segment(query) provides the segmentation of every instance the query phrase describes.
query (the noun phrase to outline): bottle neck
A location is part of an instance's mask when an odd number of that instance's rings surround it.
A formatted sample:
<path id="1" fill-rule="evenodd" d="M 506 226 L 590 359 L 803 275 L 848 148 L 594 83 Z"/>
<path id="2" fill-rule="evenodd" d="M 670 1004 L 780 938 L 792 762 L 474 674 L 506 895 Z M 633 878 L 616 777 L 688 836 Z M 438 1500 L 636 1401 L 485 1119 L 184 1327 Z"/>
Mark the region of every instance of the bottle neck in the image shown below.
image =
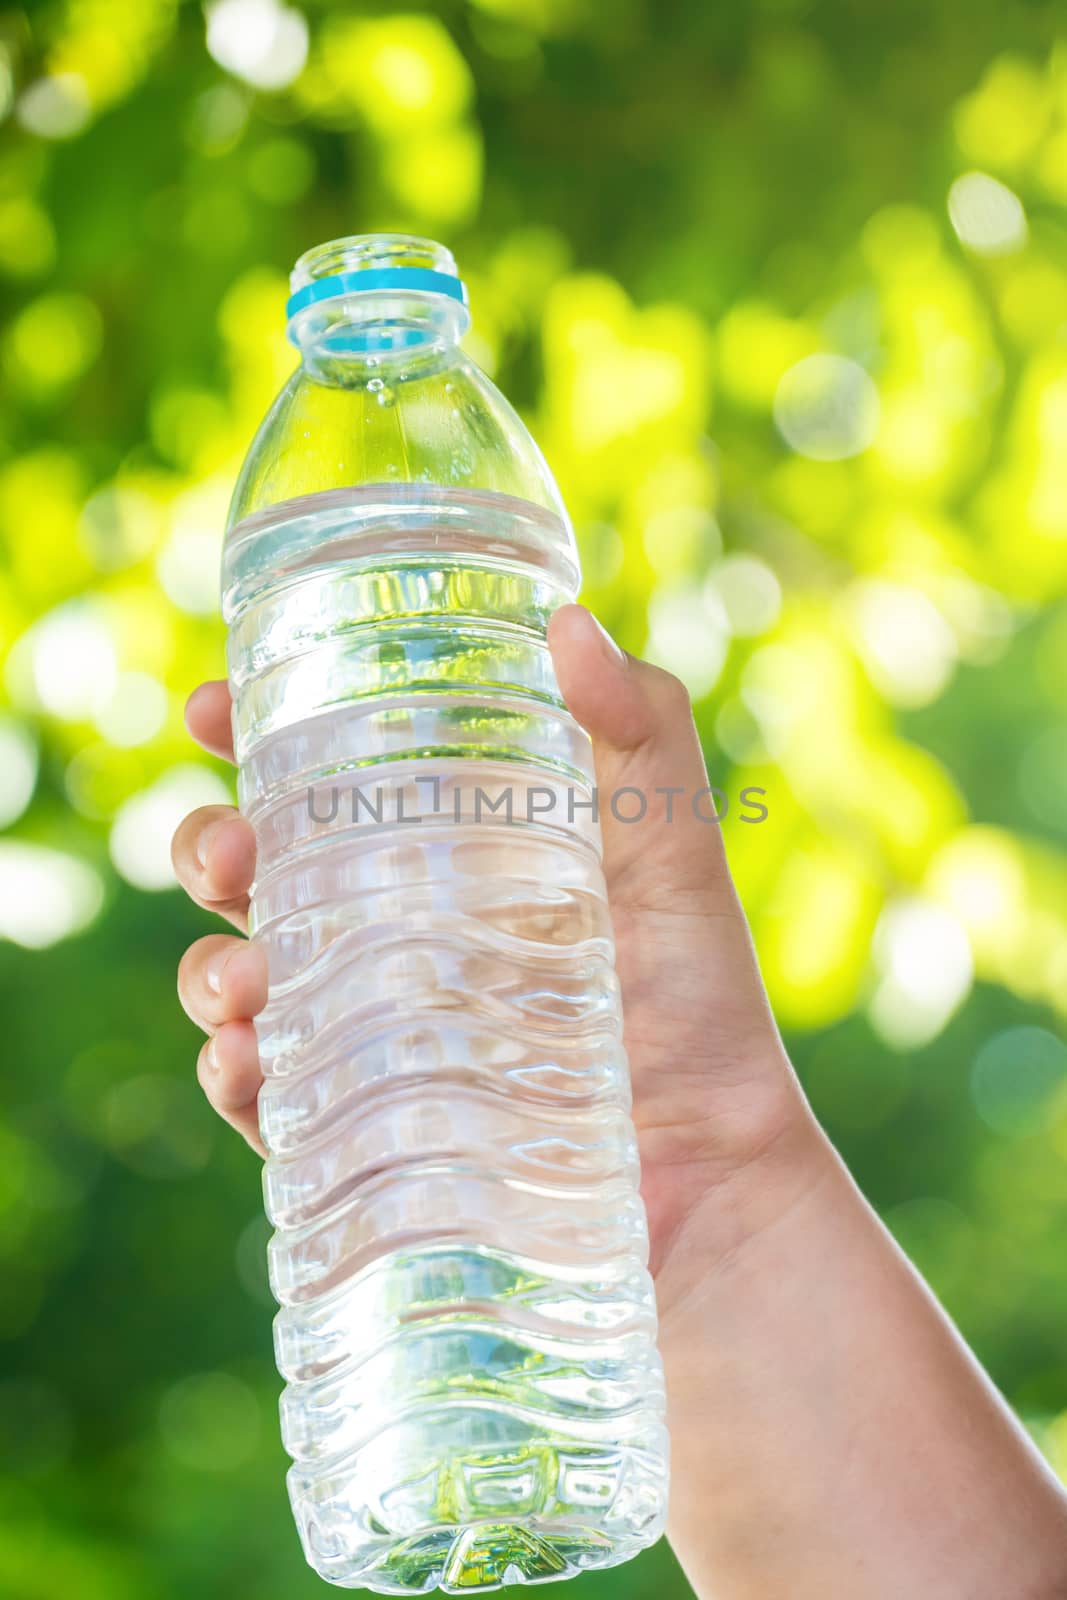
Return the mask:
<path id="1" fill-rule="evenodd" d="M 431 241 L 397 235 L 352 237 L 316 247 L 298 261 L 291 277 L 292 294 L 288 306 L 288 334 L 314 377 L 327 382 L 357 382 L 360 370 L 438 362 L 459 340 L 469 324 L 465 293 L 450 252 Z"/>

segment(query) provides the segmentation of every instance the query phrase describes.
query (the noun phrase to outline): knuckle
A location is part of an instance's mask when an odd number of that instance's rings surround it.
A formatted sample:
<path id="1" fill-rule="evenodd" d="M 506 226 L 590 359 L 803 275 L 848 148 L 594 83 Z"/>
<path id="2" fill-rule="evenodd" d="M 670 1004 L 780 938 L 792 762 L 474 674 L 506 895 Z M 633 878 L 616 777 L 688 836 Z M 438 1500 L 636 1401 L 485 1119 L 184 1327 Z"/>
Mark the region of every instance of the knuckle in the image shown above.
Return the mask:
<path id="1" fill-rule="evenodd" d="M 691 701 L 688 689 L 679 677 L 664 668 L 654 667 L 655 678 L 654 683 L 655 692 L 665 712 L 670 716 L 688 715 L 691 709 Z"/>

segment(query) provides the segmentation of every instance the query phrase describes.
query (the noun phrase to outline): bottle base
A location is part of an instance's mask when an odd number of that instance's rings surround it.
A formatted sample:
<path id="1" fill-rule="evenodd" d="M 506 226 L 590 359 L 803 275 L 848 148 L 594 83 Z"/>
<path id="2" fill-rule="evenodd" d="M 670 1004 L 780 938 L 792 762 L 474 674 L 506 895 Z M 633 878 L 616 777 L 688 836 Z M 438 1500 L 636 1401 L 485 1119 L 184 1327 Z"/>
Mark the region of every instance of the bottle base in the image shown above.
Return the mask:
<path id="1" fill-rule="evenodd" d="M 439 1464 L 433 1473 L 436 1505 L 415 1510 L 419 1496 L 410 1480 L 353 1516 L 343 1499 L 317 1504 L 293 1494 L 294 1510 L 308 1562 L 324 1579 L 336 1585 L 391 1594 L 419 1594 L 435 1589 L 456 1593 L 561 1579 L 628 1561 L 661 1535 L 665 1519 L 666 1467 L 664 1454 L 632 1446 L 586 1449 L 554 1443 L 529 1450 L 468 1455 L 465 1460 Z"/>
<path id="2" fill-rule="evenodd" d="M 427 1530 L 395 1545 L 369 1569 L 365 1565 L 316 1561 L 312 1563 L 321 1577 L 339 1587 L 362 1588 L 385 1594 L 416 1594 L 438 1589 L 444 1593 L 484 1592 L 522 1583 L 543 1583 L 617 1565 L 634 1557 L 658 1536 L 616 1540 L 579 1524 L 569 1526 L 548 1518 L 521 1522 L 481 1522 L 462 1527 L 450 1526 Z"/>

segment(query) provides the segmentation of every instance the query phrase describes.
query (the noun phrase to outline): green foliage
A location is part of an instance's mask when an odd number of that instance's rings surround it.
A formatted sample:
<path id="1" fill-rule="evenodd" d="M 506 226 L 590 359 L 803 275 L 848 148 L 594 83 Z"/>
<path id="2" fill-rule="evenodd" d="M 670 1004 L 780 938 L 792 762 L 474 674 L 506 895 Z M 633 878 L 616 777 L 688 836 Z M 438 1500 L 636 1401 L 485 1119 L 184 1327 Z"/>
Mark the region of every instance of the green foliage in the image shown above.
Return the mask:
<path id="1" fill-rule="evenodd" d="M 775 1004 L 815 1103 L 861 1180 L 1063 1472 L 1067 1472 L 1067 1274 L 1067 1046 L 1067 50 L 1046 9 L 979 0 L 887 5 L 626 0 L 443 0 L 424 8 L 316 3 L 305 18 L 276 0 L 226 0 L 209 11 L 167 0 L 54 0 L 0 23 L 0 275 L 8 305 L 0 340 L 0 937 L 7 1065 L 0 1136 L 0 1333 L 6 1352 L 0 1431 L 0 1590 L 20 1600 L 312 1594 L 283 1497 L 256 1161 L 213 1121 L 193 1081 L 196 1036 L 173 999 L 174 964 L 205 921 L 169 884 L 168 836 L 185 809 L 230 793 L 230 777 L 189 747 L 180 710 L 195 683 L 224 670 L 216 569 L 228 495 L 252 431 L 292 362 L 282 322 L 287 266 L 313 242 L 388 227 L 443 237 L 460 257 L 476 316 L 469 348 L 527 415 L 558 474 L 581 537 L 588 598 L 624 643 L 669 665 L 691 686 L 713 780 L 732 800 L 724 826 Z M 586 1590 L 685 1589 L 664 1548 Z M 766 790 L 767 821 L 746 825 L 736 798 L 746 784 Z"/>

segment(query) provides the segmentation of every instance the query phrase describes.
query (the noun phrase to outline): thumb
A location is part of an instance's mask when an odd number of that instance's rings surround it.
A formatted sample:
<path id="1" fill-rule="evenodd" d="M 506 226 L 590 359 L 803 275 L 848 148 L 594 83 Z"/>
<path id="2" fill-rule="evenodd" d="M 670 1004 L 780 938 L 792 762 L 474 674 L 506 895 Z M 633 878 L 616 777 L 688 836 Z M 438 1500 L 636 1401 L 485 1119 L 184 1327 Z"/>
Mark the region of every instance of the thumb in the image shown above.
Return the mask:
<path id="1" fill-rule="evenodd" d="M 574 603 L 560 608 L 549 621 L 548 637 L 558 682 L 568 709 L 593 740 L 606 873 L 613 903 L 635 911 L 727 913 L 742 918 L 726 864 L 720 829 L 687 690 L 671 673 L 623 653 L 587 609 Z"/>
<path id="2" fill-rule="evenodd" d="M 730 879 L 720 828 L 712 818 L 707 775 L 687 692 L 673 675 L 621 652 L 586 609 L 571 604 L 554 613 L 547 632 L 559 686 L 568 707 L 593 741 L 607 883 L 624 1006 L 650 1217 L 661 1239 L 682 1196 L 677 1173 L 695 1157 L 696 1192 L 704 1192 L 709 1154 L 718 1173 L 743 1164 L 791 1119 L 798 1099 L 766 997 L 745 918 Z M 665 1183 L 656 1172 L 674 1175 Z"/>

